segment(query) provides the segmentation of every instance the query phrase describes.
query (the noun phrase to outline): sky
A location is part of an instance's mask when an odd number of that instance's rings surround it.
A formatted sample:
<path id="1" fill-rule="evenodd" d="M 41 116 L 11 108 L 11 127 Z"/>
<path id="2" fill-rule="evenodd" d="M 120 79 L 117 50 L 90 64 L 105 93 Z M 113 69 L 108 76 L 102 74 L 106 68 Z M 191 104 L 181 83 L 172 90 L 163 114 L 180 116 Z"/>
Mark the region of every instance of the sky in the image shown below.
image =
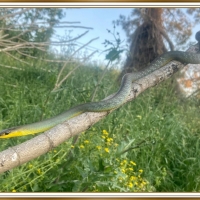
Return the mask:
<path id="1" fill-rule="evenodd" d="M 96 40 L 91 43 L 87 49 L 90 54 L 91 52 L 95 50 L 99 50 L 99 53 L 96 53 L 93 57 L 94 60 L 99 60 L 103 62 L 104 63 L 106 63 L 105 58 L 105 52 L 103 53 L 101 52 L 106 50 L 106 49 L 102 43 L 107 39 L 108 40 L 113 41 L 113 37 L 112 35 L 108 33 L 107 29 L 113 30 L 113 20 L 118 20 L 120 15 L 123 15 L 127 17 L 130 15 L 133 8 L 72 8 L 68 9 L 65 9 L 66 15 L 63 21 L 67 21 L 71 22 L 78 21 L 81 23 L 79 24 L 73 24 L 83 26 L 90 27 L 94 28 L 91 30 L 83 37 L 78 40 L 78 45 L 84 44 L 88 42 L 92 39 L 98 37 L 100 38 Z M 116 28 L 116 32 L 119 32 L 121 40 L 124 40 L 124 46 L 126 43 L 127 38 L 124 31 L 125 30 L 122 30 L 121 26 L 117 26 Z M 81 34 L 86 31 L 86 29 L 76 28 L 74 28 L 72 33 L 70 34 L 75 37 Z M 193 30 L 192 41 L 195 41 L 194 37 L 195 33 L 199 30 L 198 26 L 196 26 Z M 64 29 L 57 29 L 56 32 L 57 34 L 62 35 L 64 34 Z M 125 54 L 123 57 L 125 58 Z"/>
<path id="2" fill-rule="evenodd" d="M 91 53 L 95 50 L 99 50 L 99 53 L 95 54 L 94 59 L 99 59 L 104 60 L 105 56 L 105 53 L 99 54 L 106 49 L 102 43 L 106 40 L 105 39 L 114 41 L 113 40 L 113 36 L 112 35 L 108 33 L 107 29 L 113 30 L 113 20 L 115 20 L 119 19 L 120 14 L 127 16 L 131 14 L 132 8 L 82 8 L 78 9 L 67 9 L 65 10 L 66 14 L 65 19 L 62 20 L 65 21 L 69 21 L 71 22 L 78 21 L 82 23 L 78 24 L 73 24 L 83 26 L 90 27 L 94 28 L 91 30 L 84 36 L 77 41 L 83 44 L 84 44 L 88 42 L 92 39 L 98 37 L 100 38 L 94 41 L 88 46 L 92 47 L 88 49 L 90 51 L 89 49 L 92 49 Z M 116 32 L 119 31 L 121 40 L 125 40 L 124 44 L 125 46 L 127 38 L 125 34 L 125 33 L 120 26 L 116 26 Z M 81 34 L 87 30 L 85 29 L 80 29 L 82 28 L 76 29 L 74 28 L 72 33 L 70 34 L 76 36 L 77 36 Z M 59 34 L 64 34 L 64 30 L 62 29 L 57 29 L 56 33 Z"/>

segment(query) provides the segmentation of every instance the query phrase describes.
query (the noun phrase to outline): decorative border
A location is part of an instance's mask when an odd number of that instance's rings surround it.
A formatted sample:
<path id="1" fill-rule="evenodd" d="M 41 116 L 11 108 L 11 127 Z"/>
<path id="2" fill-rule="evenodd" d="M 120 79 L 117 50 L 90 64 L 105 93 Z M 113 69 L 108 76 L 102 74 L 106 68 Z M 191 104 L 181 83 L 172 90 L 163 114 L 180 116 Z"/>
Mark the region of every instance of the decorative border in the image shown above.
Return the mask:
<path id="1" fill-rule="evenodd" d="M 86 8 L 90 7 L 95 8 L 95 7 L 102 8 L 107 8 L 111 7 L 115 8 L 146 7 L 200 7 L 200 3 L 198 0 L 194 0 L 190 3 L 184 1 L 180 2 L 173 2 L 169 3 L 169 1 L 165 0 L 161 2 L 157 2 L 144 1 L 140 2 L 132 0 L 126 0 L 126 2 L 121 1 L 109 2 L 104 1 L 98 2 L 91 2 L 90 0 L 86 1 L 77 0 L 71 1 L 59 0 L 59 3 L 55 2 L 51 0 L 47 2 L 43 1 L 42 3 L 35 3 L 40 0 L 34 0 L 35 2 L 21 0 L 21 1 L 9 1 L 0 3 L 0 7 L 79 7 Z M 60 199 L 60 198 L 77 200 L 84 199 L 98 198 L 99 199 L 112 198 L 116 199 L 121 200 L 125 198 L 133 199 L 146 200 L 150 198 L 155 199 L 169 199 L 167 198 L 173 199 L 177 198 L 192 199 L 190 198 L 200 199 L 200 193 L 0 193 L 0 199 L 6 199 L 6 200 L 18 198 L 28 199 L 43 198 Z M 168 3 L 164 2 L 167 1 Z"/>
<path id="2" fill-rule="evenodd" d="M 36 7 L 34 8 L 41 7 L 56 7 L 61 8 L 61 7 L 65 8 L 69 7 L 77 7 L 86 8 L 90 7 L 95 8 L 129 8 L 134 7 L 132 8 L 141 7 L 178 7 L 182 8 L 191 7 L 200 7 L 200 3 L 199 0 L 194 0 L 190 3 L 186 2 L 160 2 L 159 1 L 149 2 L 141 1 L 143 2 L 133 2 L 135 1 L 127 2 L 120 1 L 118 2 L 91 2 L 87 1 L 81 2 L 74 2 L 76 1 L 70 2 L 66 2 L 68 1 L 62 2 L 48 2 L 48 3 L 44 1 L 40 3 L 27 1 L 25 2 L 21 1 L 20 3 L 16 1 L 10 1 L 8 0 L 8 2 L 0 2 L 0 7 L 13 7 L 11 8 L 18 7 Z"/>

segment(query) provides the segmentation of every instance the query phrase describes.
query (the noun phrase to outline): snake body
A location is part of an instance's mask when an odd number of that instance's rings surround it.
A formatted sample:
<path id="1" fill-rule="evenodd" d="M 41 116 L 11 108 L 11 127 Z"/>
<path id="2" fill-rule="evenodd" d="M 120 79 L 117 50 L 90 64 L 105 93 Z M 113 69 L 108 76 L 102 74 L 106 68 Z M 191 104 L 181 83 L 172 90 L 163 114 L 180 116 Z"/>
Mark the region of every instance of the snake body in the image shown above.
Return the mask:
<path id="1" fill-rule="evenodd" d="M 108 99 L 97 102 L 92 102 L 79 105 L 68 110 L 67 111 L 56 116 L 42 121 L 30 124 L 10 128 L 0 131 L 0 138 L 7 138 L 21 136 L 43 132 L 63 122 L 81 114 L 85 112 L 99 112 L 108 111 L 119 107 L 126 102 L 126 100 L 131 90 L 132 83 L 137 80 L 145 76 L 162 67 L 172 60 L 176 60 L 182 63 L 187 64 L 189 63 L 194 64 L 200 64 L 200 54 L 178 51 L 172 51 L 164 54 L 160 56 L 152 62 L 150 64 L 146 69 L 140 72 L 135 73 L 131 73 L 125 74 L 122 80 L 120 88 L 114 96 Z"/>

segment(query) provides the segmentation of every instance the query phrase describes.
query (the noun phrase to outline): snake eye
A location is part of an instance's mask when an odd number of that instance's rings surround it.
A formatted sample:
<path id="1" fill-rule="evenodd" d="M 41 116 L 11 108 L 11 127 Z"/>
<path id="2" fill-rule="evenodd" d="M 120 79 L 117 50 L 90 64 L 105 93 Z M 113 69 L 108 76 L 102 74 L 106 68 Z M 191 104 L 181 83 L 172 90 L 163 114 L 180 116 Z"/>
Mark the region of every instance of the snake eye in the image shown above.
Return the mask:
<path id="1" fill-rule="evenodd" d="M 5 131 L 0 132 L 0 137 L 3 136 L 9 135 L 11 131 L 9 130 L 3 130 Z"/>

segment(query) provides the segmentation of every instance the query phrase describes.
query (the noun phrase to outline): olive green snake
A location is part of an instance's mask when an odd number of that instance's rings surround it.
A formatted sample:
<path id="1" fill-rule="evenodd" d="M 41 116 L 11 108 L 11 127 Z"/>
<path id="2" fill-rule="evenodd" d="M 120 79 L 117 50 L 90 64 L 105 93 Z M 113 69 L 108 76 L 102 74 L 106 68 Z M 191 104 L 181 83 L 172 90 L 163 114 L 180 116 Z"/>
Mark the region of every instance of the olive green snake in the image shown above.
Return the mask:
<path id="1" fill-rule="evenodd" d="M 153 61 L 149 65 L 146 69 L 140 72 L 134 73 L 128 73 L 123 76 L 120 88 L 114 96 L 108 99 L 97 102 L 92 102 L 79 105 L 68 110 L 54 117 L 38 122 L 30 124 L 10 128 L 0 131 L 0 138 L 8 138 L 27 135 L 30 134 L 34 134 L 45 131 L 50 129 L 58 124 L 63 123 L 63 122 L 81 114 L 85 112 L 99 112 L 108 111 L 119 107 L 126 102 L 128 96 L 131 90 L 132 84 L 135 81 L 145 76 L 162 67 L 172 60 L 176 60 L 182 63 L 186 64 L 190 63 L 191 64 L 200 64 L 200 54 L 186 52 L 178 51 L 170 51 L 160 56 Z"/>

